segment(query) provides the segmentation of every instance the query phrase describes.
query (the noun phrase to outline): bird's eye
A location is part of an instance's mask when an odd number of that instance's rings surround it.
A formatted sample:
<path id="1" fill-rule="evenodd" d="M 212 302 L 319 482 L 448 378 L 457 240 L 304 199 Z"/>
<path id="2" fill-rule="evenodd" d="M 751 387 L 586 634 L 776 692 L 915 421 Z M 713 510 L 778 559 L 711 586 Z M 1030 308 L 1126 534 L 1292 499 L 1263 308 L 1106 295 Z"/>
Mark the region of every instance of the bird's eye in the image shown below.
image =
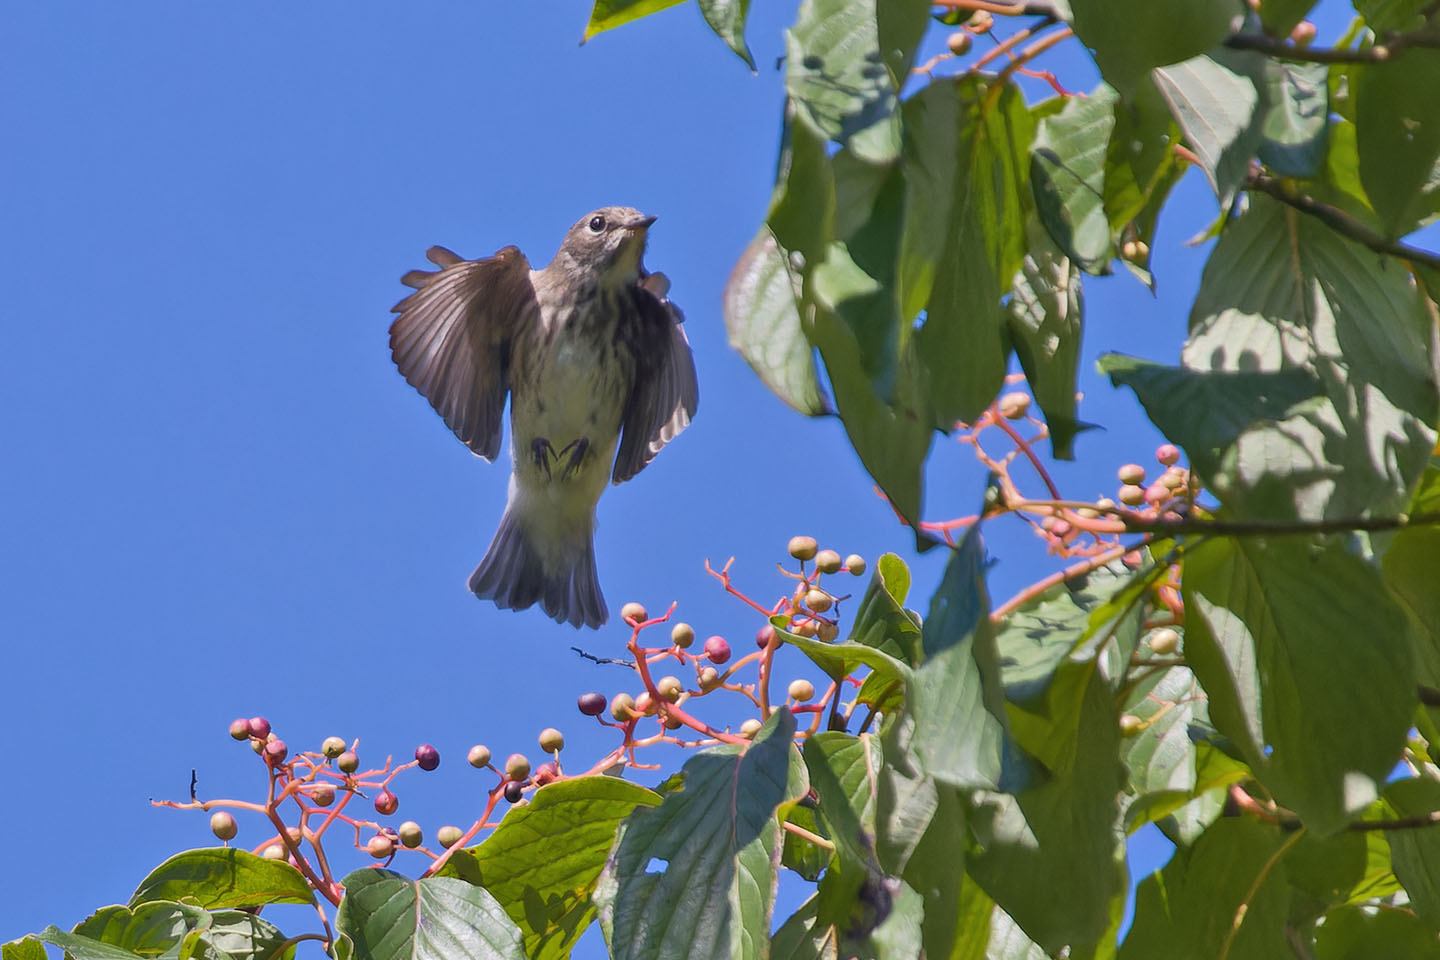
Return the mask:
<path id="1" fill-rule="evenodd" d="M 589 220 L 588 227 L 594 233 L 601 233 L 606 228 L 606 221 L 604 217 L 600 215 L 596 215 Z"/>

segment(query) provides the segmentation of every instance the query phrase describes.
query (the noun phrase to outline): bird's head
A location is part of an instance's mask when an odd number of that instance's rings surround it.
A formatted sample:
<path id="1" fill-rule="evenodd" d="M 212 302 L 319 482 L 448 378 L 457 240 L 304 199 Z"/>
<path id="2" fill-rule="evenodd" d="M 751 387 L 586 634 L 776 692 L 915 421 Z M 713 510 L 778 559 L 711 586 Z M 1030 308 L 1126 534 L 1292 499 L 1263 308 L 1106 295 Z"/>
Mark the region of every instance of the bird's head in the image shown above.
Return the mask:
<path id="1" fill-rule="evenodd" d="M 648 228 L 656 219 L 630 207 L 612 206 L 600 208 L 585 215 L 567 233 L 558 258 L 564 258 L 573 269 L 590 276 L 597 285 L 620 285 L 634 281 L 639 274 Z"/>

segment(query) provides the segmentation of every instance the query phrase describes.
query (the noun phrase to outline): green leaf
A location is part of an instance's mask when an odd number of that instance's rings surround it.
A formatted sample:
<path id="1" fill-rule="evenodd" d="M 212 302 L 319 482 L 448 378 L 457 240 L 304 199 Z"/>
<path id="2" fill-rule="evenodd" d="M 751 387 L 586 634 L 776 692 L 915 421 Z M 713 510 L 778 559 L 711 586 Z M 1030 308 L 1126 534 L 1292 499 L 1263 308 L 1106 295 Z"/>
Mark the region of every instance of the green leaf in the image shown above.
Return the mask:
<path id="1" fill-rule="evenodd" d="M 1071 0 L 1077 37 L 1092 50 L 1104 79 L 1123 94 L 1130 92 L 1143 75 L 1152 68 L 1189 59 L 1216 45 L 1230 33 L 1238 22 L 1242 7 L 1233 0 Z"/>
<path id="2" fill-rule="evenodd" d="M 1129 774 L 1130 787 L 1138 794 L 1176 791 L 1188 794 L 1197 786 L 1195 746 L 1189 735 L 1189 726 L 1193 721 L 1207 722 L 1204 694 L 1190 670 L 1183 667 L 1172 667 L 1154 675 L 1148 682 L 1137 685 L 1125 702 L 1125 712 L 1138 718 L 1143 724 L 1140 730 L 1120 743 L 1120 757 Z"/>
<path id="3" fill-rule="evenodd" d="M 1155 83 L 1148 76 L 1137 87 L 1132 96 L 1114 102 L 1115 124 L 1108 143 L 1103 183 L 1105 208 L 1113 231 L 1119 232 L 1142 212 L 1151 196 L 1164 181 L 1168 172 L 1183 165 L 1177 161 L 1173 148 L 1180 138 L 1180 131 Z"/>
<path id="4" fill-rule="evenodd" d="M 942 782 L 965 787 L 994 786 L 999 782 L 1004 741 L 1004 699 L 983 577 L 985 548 L 977 531 L 972 529 L 953 551 L 941 583 L 933 597 L 923 628 L 924 663 L 915 671 L 912 700 L 916 724 L 914 748 L 927 774 Z"/>
<path id="5" fill-rule="evenodd" d="M 900 557 L 892 553 L 885 553 L 877 560 L 869 583 L 852 618 L 849 641 L 876 648 L 912 667 L 922 658 L 920 617 L 904 607 L 911 581 L 909 569 Z"/>
<path id="6" fill-rule="evenodd" d="M 1335 830 L 1370 803 L 1399 755 L 1416 701 L 1404 618 L 1388 595 L 1377 571 L 1350 551 L 1341 537 L 1319 541 L 1296 536 L 1265 540 L 1219 538 L 1205 542 L 1186 555 L 1183 584 L 1187 614 L 1186 659 L 1208 693 L 1210 718 L 1241 750 L 1255 775 L 1281 803 L 1296 812 L 1321 835 Z"/>
<path id="7" fill-rule="evenodd" d="M 104 907 L 73 928 L 74 935 L 144 956 L 155 956 L 179 950 L 187 939 L 202 944 L 211 951 L 223 951 L 222 956 L 236 960 L 278 960 L 294 956 L 295 945 L 284 946 L 287 938 L 274 925 L 250 913 L 238 910 L 207 911 L 196 906 L 168 901 L 149 901 L 132 909 L 122 906 Z"/>
<path id="8" fill-rule="evenodd" d="M 827 834 L 835 844 L 835 859 L 820 885 L 818 915 L 822 922 L 835 924 L 848 931 L 863 923 L 863 919 L 852 914 L 858 908 L 857 897 L 863 886 L 883 881 L 874 852 L 876 777 L 883 764 L 880 748 L 874 737 L 866 733 L 858 737 L 836 732 L 824 732 L 806 739 L 803 753 L 811 787 L 816 795 L 821 815 L 828 827 Z"/>
<path id="9" fill-rule="evenodd" d="M 1326 65 L 1268 60 L 1264 67 L 1267 109 L 1262 130 L 1264 138 L 1258 148 L 1258 157 L 1276 174 L 1293 177 L 1310 177 L 1319 172 L 1325 161 L 1329 111 L 1328 69 Z"/>
<path id="10" fill-rule="evenodd" d="M 877 25 L 876 0 L 804 0 L 792 28 L 786 34 L 786 92 L 827 139 L 843 144 L 849 143 L 867 160 L 880 163 L 894 158 L 899 148 L 898 127 L 894 114 L 898 101 L 898 86 L 886 64 Z"/>
<path id="11" fill-rule="evenodd" d="M 31 935 L 27 935 L 0 945 L 0 960 L 49 960 L 42 941 Z"/>
<path id="12" fill-rule="evenodd" d="M 1175 960 L 1212 960 L 1219 955 L 1234 929 L 1227 956 L 1232 960 L 1272 960 L 1290 953 L 1284 930 L 1288 899 L 1284 859 L 1271 863 L 1283 840 L 1277 828 L 1246 818 L 1224 818 L 1215 822 L 1190 848 L 1179 848 L 1164 869 L 1143 880 L 1138 886 L 1134 921 L 1120 949 L 1120 960 L 1145 960 L 1161 956 Z M 1236 916 L 1242 905 L 1241 923 L 1235 928 Z"/>
<path id="13" fill-rule="evenodd" d="M 720 38 L 755 72 L 756 67 L 744 35 L 750 0 L 699 0 L 700 9 L 706 21 Z"/>
<path id="14" fill-rule="evenodd" d="M 1111 250 L 1110 226 L 1103 207 L 1105 164 L 1112 130 L 1115 125 L 1114 108 L 1118 98 L 1112 87 L 1102 84 L 1087 97 L 1072 97 L 1059 114 L 1040 120 L 1031 149 L 1030 181 L 1039 218 L 1060 250 L 1088 273 L 1105 273 Z"/>
<path id="15" fill-rule="evenodd" d="M 521 934 L 500 904 L 487 890 L 456 878 L 432 877 L 415 881 L 388 869 L 364 868 L 345 876 L 346 893 L 336 917 L 336 930 L 352 939 L 356 955 L 371 960 L 503 960 L 522 960 L 525 956 Z"/>
<path id="16" fill-rule="evenodd" d="M 52 925 L 37 935 L 39 939 L 63 949 L 67 957 L 77 960 L 136 960 L 138 955 L 130 951 L 86 937 L 64 932 Z"/>
<path id="17" fill-rule="evenodd" d="M 1030 204 L 1028 148 L 1033 138 L 1033 121 L 1020 92 L 1014 85 L 991 86 L 973 79 L 934 82 L 911 100 L 953 99 L 955 104 L 935 107 L 937 118 L 952 110 L 958 126 L 954 133 L 926 124 L 907 145 L 907 168 L 935 171 L 919 182 L 907 176 L 909 187 L 902 252 L 902 304 L 908 304 L 924 290 L 905 287 L 905 262 L 914 257 L 934 257 L 935 239 L 943 240 L 925 305 L 925 320 L 916 336 L 929 379 L 929 392 L 938 428 L 950 430 L 956 420 L 971 421 L 993 400 L 1003 383 L 1008 350 L 997 309 L 1027 254 L 1025 229 Z M 944 194 L 927 194 L 925 182 L 949 180 L 950 186 Z"/>
<path id="18" fill-rule="evenodd" d="M 1440 835 L 1436 834 L 1433 827 L 1425 826 L 1416 829 L 1388 831 L 1393 870 L 1409 896 L 1411 909 L 1432 929 L 1440 928 Z M 1413 777 L 1390 783 L 1385 790 L 1385 799 L 1399 818 L 1422 818 L 1434 815 L 1440 808 L 1440 783 L 1426 777 Z"/>
<path id="19" fill-rule="evenodd" d="M 1346 906 L 1327 912 L 1324 923 L 1316 930 L 1314 960 L 1369 960 L 1380 957 L 1390 960 L 1437 960 L 1440 956 L 1440 948 L 1433 930 L 1415 915 L 1401 909 L 1352 906 Z"/>
<path id="20" fill-rule="evenodd" d="M 879 863 L 888 875 L 902 875 L 930 828 L 940 802 L 936 782 L 923 771 L 915 747 L 915 720 L 909 712 L 898 712 L 887 716 L 882 729 L 882 752 L 889 760 L 880 771 L 877 787 L 877 827 L 876 850 Z M 942 848 L 950 849 L 959 838 L 951 832 Z"/>
<path id="21" fill-rule="evenodd" d="M 1013 280 L 1009 302 L 1004 308 L 1009 337 L 1051 433 L 1052 454 L 1058 459 L 1073 459 L 1073 438 L 1080 429 L 1077 419 L 1077 373 L 1083 324 L 1083 306 L 1080 271 L 1032 221 L 1028 232 L 1031 246 Z"/>
<path id="22" fill-rule="evenodd" d="M 808 881 L 815 882 L 831 860 L 831 852 L 787 830 L 783 834 L 781 865 L 795 872 Z M 825 829 L 819 821 L 814 806 L 798 803 L 791 806 L 785 814 L 784 821 L 821 836 L 825 836 Z"/>
<path id="23" fill-rule="evenodd" d="M 1367 867 L 1367 846 L 1365 838 L 1360 832 L 1346 831 L 1327 837 L 1320 837 L 1307 831 L 1285 854 L 1286 874 L 1294 891 L 1291 909 L 1291 918 L 1303 923 L 1319 917 L 1332 907 L 1346 902 L 1352 890 L 1364 881 Z"/>
<path id="24" fill-rule="evenodd" d="M 898 698 L 904 695 L 907 685 L 911 682 L 912 673 L 908 666 L 875 647 L 853 642 L 828 643 L 790 633 L 772 620 L 772 624 L 783 641 L 801 651 L 832 679 L 839 681 L 862 667 L 869 667 L 877 682 L 893 688 L 892 696 Z"/>
<path id="25" fill-rule="evenodd" d="M 1380 231 L 1380 223 L 1361 184 L 1355 126 L 1352 121 L 1341 118 L 1332 118 L 1328 130 L 1324 166 L 1316 178 L 1305 185 L 1316 200 L 1336 207 L 1372 229 Z"/>
<path id="26" fill-rule="evenodd" d="M 603 916 L 609 916 L 611 950 L 617 959 L 660 956 L 761 957 L 766 949 L 780 847 L 777 808 L 804 795 L 808 787 L 798 752 L 791 746 L 796 723 L 792 714 L 783 708 L 775 712 L 750 744 L 726 744 L 695 755 L 684 766 L 684 789 L 666 796 L 659 808 L 639 808 L 626 819 L 606 872 L 613 885 L 597 895 Z M 649 865 L 658 860 L 664 865 L 658 871 Z"/>
<path id="27" fill-rule="evenodd" d="M 1238 440 L 1223 473 L 1209 475 L 1210 487 L 1232 511 L 1269 519 L 1320 519 L 1390 513 L 1403 509 L 1436 443 L 1434 425 L 1439 410 L 1428 313 L 1414 284 L 1398 264 L 1348 240 L 1325 225 L 1264 196 L 1252 196 L 1250 212 L 1229 224 L 1209 257 L 1191 316 L 1191 335 L 1181 355 L 1187 367 L 1204 370 L 1253 371 L 1309 370 L 1324 388 L 1325 396 L 1275 422 L 1249 431 Z"/>
<path id="28" fill-rule="evenodd" d="M 818 897 L 813 895 L 781 925 L 775 933 L 770 945 L 770 960 L 838 960 L 838 935 L 831 925 L 819 922 L 817 917 Z"/>
<path id="29" fill-rule="evenodd" d="M 801 280 L 778 245 L 769 226 L 763 226 L 737 263 L 724 290 L 723 309 L 730 345 L 740 353 L 766 386 L 792 408 L 811 417 L 830 412 L 830 405 L 821 388 L 814 359 L 814 349 L 802 331 L 800 315 Z"/>
<path id="30" fill-rule="evenodd" d="M 614 777 L 583 777 L 552 783 L 536 791 L 528 805 L 511 810 L 483 843 L 452 856 L 441 876 L 454 874 L 485 886 L 521 930 L 528 959 L 564 957 L 595 916 L 591 896 L 615 839 L 619 823 L 639 806 L 652 807 L 661 804 L 661 796 L 636 784 Z"/>
<path id="31" fill-rule="evenodd" d="M 153 900 L 177 901 L 182 900 L 207 908 L 246 908 L 278 903 L 314 904 L 314 893 L 302 874 L 294 867 L 282 861 L 269 860 L 237 848 L 206 848 L 183 852 L 167 859 L 144 879 L 127 902 L 132 907 Z"/>
<path id="32" fill-rule="evenodd" d="M 1259 9 L 1260 18 L 1266 32 L 1272 36 L 1282 38 L 1288 37 L 1291 32 L 1305 17 L 1317 0 L 1268 0 Z"/>
<path id="33" fill-rule="evenodd" d="M 1248 51 L 1221 50 L 1155 70 L 1153 77 L 1218 197 L 1221 211 L 1228 211 L 1248 172 L 1249 163 L 1263 139 L 1266 111 L 1264 71 L 1267 58 Z"/>
<path id="34" fill-rule="evenodd" d="M 1421 10 L 1428 6 L 1429 0 L 1352 0 L 1354 8 L 1363 17 L 1370 28 L 1380 34 L 1392 31 L 1403 31 L 1417 28 L 1423 25 L 1423 21 L 1419 14 Z"/>
<path id="35" fill-rule="evenodd" d="M 1432 178 L 1440 155 L 1440 99 L 1432 95 L 1440 86 L 1440 51 L 1413 49 L 1391 62 L 1365 66 L 1356 77 L 1356 117 L 1360 178 L 1387 235 L 1397 237 L 1410 233 L 1427 210 L 1417 209 L 1423 189 Z"/>
<path id="36" fill-rule="evenodd" d="M 941 785 L 937 791 L 937 804 L 929 825 L 904 870 L 904 881 L 922 897 L 924 908 L 921 930 L 926 955 L 955 959 L 983 960 L 990 929 L 990 918 L 993 902 L 980 886 L 964 873 L 966 834 L 966 811 L 963 790 Z"/>
<path id="37" fill-rule="evenodd" d="M 1440 634 L 1440 592 L 1434 588 L 1440 581 L 1440 528 L 1433 526 L 1417 526 L 1402 530 L 1393 537 L 1383 555 L 1382 568 L 1385 582 L 1410 621 L 1410 628 L 1407 632 L 1416 670 L 1416 681 L 1440 690 L 1440 645 L 1436 639 Z"/>
<path id="38" fill-rule="evenodd" d="M 603 31 L 608 30 L 678 4 L 683 0 L 595 0 L 582 42 Z"/>
<path id="39" fill-rule="evenodd" d="M 990 922 L 990 940 L 985 956 L 987 960 L 1047 960 L 1047 954 L 1041 947 L 1028 937 L 1025 933 L 1005 911 L 997 905 L 993 909 L 993 913 Z"/>
<path id="40" fill-rule="evenodd" d="M 1063 662 L 1039 703 L 1009 704 L 1010 729 L 1017 745 L 1044 766 L 1046 772 L 1015 794 L 978 791 L 970 818 L 976 845 L 966 857 L 967 871 L 1034 941 L 1052 955 L 1066 944 L 1094 944 L 1111 925 L 1112 898 L 1125 887 L 1123 861 L 1117 862 L 1117 796 L 1123 781 L 1117 759 L 1118 723 L 1109 687 L 1091 662 Z"/>

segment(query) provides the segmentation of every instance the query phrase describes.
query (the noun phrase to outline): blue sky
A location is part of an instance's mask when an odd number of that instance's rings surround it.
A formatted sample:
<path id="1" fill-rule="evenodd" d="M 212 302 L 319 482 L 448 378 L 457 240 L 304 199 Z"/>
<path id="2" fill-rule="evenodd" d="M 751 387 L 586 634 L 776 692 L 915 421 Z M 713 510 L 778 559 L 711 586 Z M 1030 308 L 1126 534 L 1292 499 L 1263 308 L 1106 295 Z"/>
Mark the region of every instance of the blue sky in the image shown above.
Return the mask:
<path id="1" fill-rule="evenodd" d="M 542 264 L 582 212 L 616 202 L 656 214 L 647 263 L 669 274 L 696 356 L 702 399 L 696 422 L 634 481 L 605 493 L 597 541 L 601 583 L 613 611 L 634 598 L 745 645 L 758 624 L 703 572 L 702 561 L 735 556 L 738 583 L 769 600 L 783 588 L 773 569 L 792 533 L 808 533 L 846 553 L 900 552 L 917 571 L 912 605 L 924 610 L 945 558 L 913 555 L 913 542 L 876 496 L 835 420 L 803 420 L 773 398 L 727 345 L 718 304 L 728 272 L 765 214 L 775 164 L 783 86 L 775 65 L 795 4 L 755 4 L 748 35 L 761 72 L 751 75 L 688 4 L 577 46 L 589 8 L 583 3 L 412 3 L 209 4 L 21 3 L 7 5 L 0 37 L 0 113 L 11 145 L 0 159 L 0 256 L 7 278 L 6 348 L 0 356 L 1 609 L 9 774 L 0 795 L 9 867 L 0 877 L 0 941 L 124 900 L 149 868 L 174 851 L 211 842 L 203 815 L 151 810 L 149 798 L 181 798 L 196 767 L 202 795 L 256 798 L 264 782 L 253 756 L 224 732 L 232 717 L 264 713 L 295 749 L 333 734 L 360 738 L 368 760 L 435 742 L 442 767 L 399 781 L 400 819 L 468 823 L 489 784 L 462 763 L 470 743 L 531 752 L 541 727 L 560 726 L 575 764 L 598 758 L 613 740 L 574 711 L 576 693 L 628 689 L 625 672 L 580 660 L 569 646 L 618 655 L 626 630 L 578 633 L 537 613 L 504 613 L 466 594 L 465 579 L 484 551 L 503 507 L 508 466 L 474 459 L 391 366 L 385 336 L 402 275 L 436 242 L 474 258 L 513 242 Z M 1205 251 L 1181 245 L 1217 212 L 1203 180 L 1188 176 L 1160 222 L 1157 298 L 1124 274 L 1088 285 L 1082 419 L 1107 427 L 1078 440 L 1079 462 L 1056 469 L 1068 495 L 1108 494 L 1119 463 L 1147 459 L 1158 439 L 1130 399 L 1093 375 L 1093 357 L 1116 349 L 1164 360 L 1175 357 Z M 934 520 L 972 511 L 983 476 L 953 442 L 937 437 L 926 514 Z M 990 536 L 997 599 L 1050 571 L 1035 541 L 1019 525 L 995 524 Z M 1095 73 L 1071 44 L 1045 61 L 1073 89 L 1089 89 Z M 260 825 L 242 820 L 239 843 L 260 841 Z M 683 758 L 658 751 L 650 758 L 672 769 Z M 594 936 L 576 956 L 600 952 Z"/>

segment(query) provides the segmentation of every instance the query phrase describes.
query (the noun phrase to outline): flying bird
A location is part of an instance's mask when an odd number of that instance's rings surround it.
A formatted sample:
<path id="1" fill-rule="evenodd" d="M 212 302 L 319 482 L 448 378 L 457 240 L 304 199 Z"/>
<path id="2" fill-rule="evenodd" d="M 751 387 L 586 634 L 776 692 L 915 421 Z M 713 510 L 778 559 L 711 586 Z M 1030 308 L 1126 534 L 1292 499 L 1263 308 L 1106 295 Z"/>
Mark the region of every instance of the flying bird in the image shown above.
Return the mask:
<path id="1" fill-rule="evenodd" d="M 439 270 L 410 270 L 401 281 L 416 290 L 391 309 L 398 314 L 389 331 L 392 357 L 403 377 L 429 401 L 455 435 L 480 457 L 492 462 L 500 452 L 502 412 L 509 394 L 512 472 L 505 511 L 486 555 L 469 579 L 470 591 L 504 609 L 522 610 L 538 603 L 556 621 L 595 628 L 609 616 L 597 579 L 593 542 L 596 507 L 608 479 L 617 484 L 632 478 L 690 423 L 698 408 L 698 383 L 681 311 L 668 299 L 669 281 L 662 273 L 648 273 L 642 263 L 648 230 L 655 219 L 627 206 L 596 209 L 574 224 L 550 264 L 536 271 L 516 246 L 506 246 L 490 257 L 467 261 L 444 247 L 430 247 L 426 256 Z"/>

